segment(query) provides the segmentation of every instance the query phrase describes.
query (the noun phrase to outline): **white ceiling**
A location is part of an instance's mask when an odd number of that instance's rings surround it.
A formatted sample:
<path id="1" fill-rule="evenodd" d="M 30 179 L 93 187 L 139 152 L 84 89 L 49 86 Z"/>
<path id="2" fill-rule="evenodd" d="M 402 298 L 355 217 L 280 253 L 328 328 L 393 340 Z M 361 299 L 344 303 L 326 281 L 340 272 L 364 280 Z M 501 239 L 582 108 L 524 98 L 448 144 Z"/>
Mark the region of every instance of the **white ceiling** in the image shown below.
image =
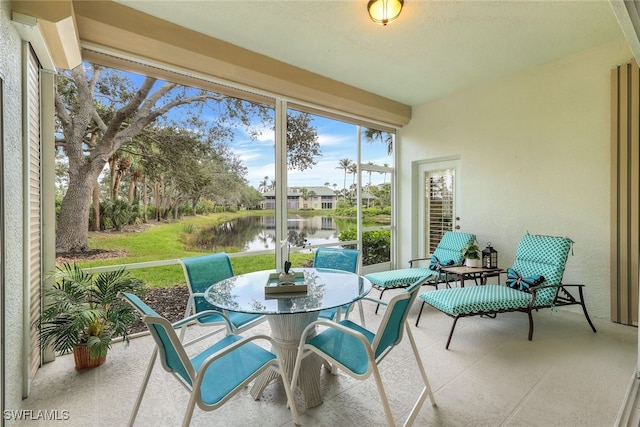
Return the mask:
<path id="1" fill-rule="evenodd" d="M 565 0 L 433 1 L 405 0 L 405 6 L 398 20 L 385 28 L 369 21 L 366 9 L 367 0 L 263 0 L 259 1 L 117 0 L 121 3 L 144 12 L 281 61 L 412 106 L 446 95 L 460 89 L 539 65 L 594 46 L 620 39 L 623 35 L 607 0 Z"/>

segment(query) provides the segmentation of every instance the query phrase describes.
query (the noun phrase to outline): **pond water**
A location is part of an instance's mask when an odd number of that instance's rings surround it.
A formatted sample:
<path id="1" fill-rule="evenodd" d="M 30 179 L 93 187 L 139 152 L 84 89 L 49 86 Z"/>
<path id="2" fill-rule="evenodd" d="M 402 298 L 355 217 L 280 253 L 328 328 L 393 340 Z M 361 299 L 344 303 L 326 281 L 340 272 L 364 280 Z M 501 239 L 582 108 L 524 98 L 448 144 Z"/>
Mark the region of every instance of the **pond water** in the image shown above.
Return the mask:
<path id="1" fill-rule="evenodd" d="M 241 217 L 217 226 L 213 226 L 197 233 L 192 244 L 202 250 L 230 250 L 227 248 L 236 248 L 240 251 L 246 252 L 267 250 L 276 248 L 280 244 L 275 241 L 275 215 L 270 215 Z M 356 222 L 324 216 L 319 216 L 304 217 L 296 215 L 290 215 L 287 221 L 289 238 L 298 246 L 306 239 L 307 243 L 312 245 L 337 242 L 341 231 L 350 228 L 356 228 Z"/>

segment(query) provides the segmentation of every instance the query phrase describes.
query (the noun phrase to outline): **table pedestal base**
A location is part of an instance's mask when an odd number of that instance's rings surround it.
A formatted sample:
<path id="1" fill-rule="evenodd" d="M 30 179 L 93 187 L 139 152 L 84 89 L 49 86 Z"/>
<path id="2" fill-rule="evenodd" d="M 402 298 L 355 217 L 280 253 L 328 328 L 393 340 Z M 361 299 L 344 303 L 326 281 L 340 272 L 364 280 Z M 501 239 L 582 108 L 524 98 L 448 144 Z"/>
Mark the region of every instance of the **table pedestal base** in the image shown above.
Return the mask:
<path id="1" fill-rule="evenodd" d="M 287 376 L 287 381 L 291 381 L 301 335 L 305 327 L 318 318 L 319 312 L 314 312 L 281 315 L 266 315 L 267 319 L 271 327 L 271 335 L 278 344 L 283 366 L 281 367 Z M 322 403 L 322 396 L 320 388 L 320 371 L 322 364 L 321 358 L 316 355 L 311 355 L 303 359 L 298 381 L 298 385 L 302 392 L 307 408 L 316 407 Z M 250 392 L 254 399 L 258 400 L 267 385 L 279 375 L 275 371 L 269 370 L 259 376 L 256 380 Z M 307 338 L 316 334 L 312 331 Z M 294 384 L 291 389 L 296 389 Z"/>

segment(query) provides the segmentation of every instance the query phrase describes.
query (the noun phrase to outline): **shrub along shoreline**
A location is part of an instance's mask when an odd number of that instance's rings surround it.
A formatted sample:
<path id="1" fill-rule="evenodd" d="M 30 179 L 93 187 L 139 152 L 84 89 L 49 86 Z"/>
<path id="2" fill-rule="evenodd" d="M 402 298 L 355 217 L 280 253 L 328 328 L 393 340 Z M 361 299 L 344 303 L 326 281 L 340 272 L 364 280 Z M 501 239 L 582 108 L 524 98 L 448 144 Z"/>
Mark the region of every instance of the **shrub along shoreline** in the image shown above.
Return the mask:
<path id="1" fill-rule="evenodd" d="M 202 228 L 214 226 L 245 216 L 266 215 L 273 214 L 273 211 L 237 211 L 184 217 L 180 219 L 166 222 L 152 222 L 136 227 L 125 227 L 123 232 L 89 232 L 89 247 L 101 251 L 101 256 L 85 258 L 79 257 L 59 261 L 77 262 L 81 268 L 88 268 L 184 258 L 203 254 L 203 252 L 187 249 L 188 236 Z M 157 287 L 164 288 L 185 284 L 183 271 L 180 265 L 165 266 L 132 270 L 130 275 L 143 281 L 149 289 Z M 364 244 L 363 261 L 365 265 L 373 264 L 384 260 L 385 254 L 389 254 L 390 236 L 388 231 L 367 232 L 363 237 Z M 259 270 L 275 268 L 275 254 L 266 254 L 235 258 L 231 260 L 235 273 L 240 274 Z M 294 268 L 309 265 L 313 258 L 313 253 L 293 253 L 289 256 Z M 340 240 L 355 240 L 355 230 L 346 230 L 340 234 Z M 226 252 L 232 252 L 236 249 L 230 248 Z"/>
<path id="2" fill-rule="evenodd" d="M 185 246 L 185 234 L 189 234 L 201 228 L 214 226 L 244 216 L 272 214 L 272 211 L 239 211 L 204 215 L 190 216 L 166 222 L 152 222 L 136 227 L 126 227 L 120 232 L 89 232 L 89 247 L 103 252 L 102 256 L 86 258 L 78 257 L 64 260 L 78 263 L 81 268 L 88 268 L 173 259 L 202 255 L 202 251 L 188 250 Z M 133 277 L 143 280 L 148 287 L 169 287 L 185 284 L 184 275 L 180 265 L 166 266 L 132 270 L 131 273 Z M 272 269 L 275 263 L 275 254 L 266 254 L 231 259 L 235 274 L 265 269 Z M 299 266 L 312 257 L 308 254 L 292 253 L 291 258 L 295 265 Z M 108 253 L 115 256 L 104 256 Z"/>

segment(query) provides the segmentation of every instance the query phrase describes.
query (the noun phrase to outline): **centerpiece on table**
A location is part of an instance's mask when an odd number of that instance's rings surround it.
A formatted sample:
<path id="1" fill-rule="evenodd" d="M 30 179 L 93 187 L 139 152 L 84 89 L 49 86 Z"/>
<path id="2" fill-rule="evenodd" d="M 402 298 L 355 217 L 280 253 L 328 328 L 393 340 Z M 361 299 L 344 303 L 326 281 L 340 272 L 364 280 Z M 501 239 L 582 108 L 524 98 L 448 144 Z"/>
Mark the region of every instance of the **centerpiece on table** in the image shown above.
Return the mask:
<path id="1" fill-rule="evenodd" d="M 292 264 L 290 260 L 290 255 L 292 243 L 290 241 L 291 236 L 281 242 L 281 248 L 287 247 L 287 258 L 284 262 L 283 271 L 279 275 L 279 283 L 282 285 L 292 285 L 295 283 L 295 279 L 296 275 L 291 269 Z M 304 247 L 306 243 L 306 239 L 302 243 L 302 247 Z"/>
<path id="2" fill-rule="evenodd" d="M 292 264 L 290 258 L 291 247 L 295 246 L 290 242 L 300 240 L 303 248 L 306 246 L 306 240 L 300 239 L 290 235 L 288 239 L 281 241 L 281 248 L 287 247 L 287 256 L 283 266 L 283 270 L 269 275 L 268 281 L 265 287 L 265 294 L 290 294 L 307 293 L 307 286 L 304 282 L 304 272 L 294 272 L 291 268 Z"/>

